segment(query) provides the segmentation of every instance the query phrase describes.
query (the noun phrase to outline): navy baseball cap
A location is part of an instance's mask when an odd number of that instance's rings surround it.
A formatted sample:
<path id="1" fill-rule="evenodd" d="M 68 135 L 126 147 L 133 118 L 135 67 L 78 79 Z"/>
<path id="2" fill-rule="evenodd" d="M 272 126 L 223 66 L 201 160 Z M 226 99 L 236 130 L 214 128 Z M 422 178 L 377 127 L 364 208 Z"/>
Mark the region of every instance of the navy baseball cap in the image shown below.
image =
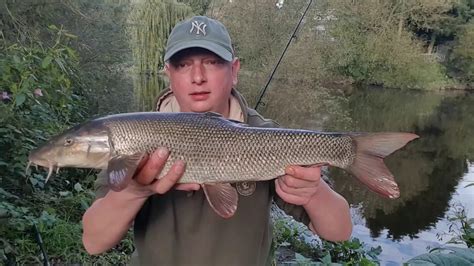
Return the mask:
<path id="1" fill-rule="evenodd" d="M 203 16 L 196 16 L 181 22 L 176 25 L 171 32 L 167 42 L 166 50 L 164 60 L 167 61 L 175 54 L 185 49 L 197 47 L 211 51 L 226 61 L 232 61 L 234 55 L 230 36 L 225 26 L 220 22 L 214 19 Z"/>

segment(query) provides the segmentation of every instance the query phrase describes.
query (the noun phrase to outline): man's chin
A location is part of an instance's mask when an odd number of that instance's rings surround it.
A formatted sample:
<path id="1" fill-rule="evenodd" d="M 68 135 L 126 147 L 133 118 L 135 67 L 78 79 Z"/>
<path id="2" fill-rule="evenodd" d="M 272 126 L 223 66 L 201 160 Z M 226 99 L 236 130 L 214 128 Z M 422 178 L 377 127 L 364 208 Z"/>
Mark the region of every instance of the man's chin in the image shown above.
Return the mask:
<path id="1" fill-rule="evenodd" d="M 204 106 L 192 106 L 194 107 L 190 108 L 191 112 L 203 113 L 206 112 L 216 112 L 212 110 L 214 109 L 209 107 L 210 106 L 206 106 L 202 105 Z"/>

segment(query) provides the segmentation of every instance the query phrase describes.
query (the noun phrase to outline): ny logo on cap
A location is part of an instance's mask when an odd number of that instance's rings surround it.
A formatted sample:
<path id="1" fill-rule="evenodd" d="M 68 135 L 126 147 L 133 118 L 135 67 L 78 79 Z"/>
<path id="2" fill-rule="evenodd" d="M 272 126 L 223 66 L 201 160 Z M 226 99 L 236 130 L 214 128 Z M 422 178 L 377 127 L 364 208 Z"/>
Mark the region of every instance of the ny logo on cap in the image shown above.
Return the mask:
<path id="1" fill-rule="evenodd" d="M 195 34 L 198 35 L 201 33 L 205 36 L 206 34 L 206 29 L 207 25 L 204 22 L 194 21 L 192 22 L 192 26 L 189 32 L 190 33 L 192 33 L 195 29 Z"/>

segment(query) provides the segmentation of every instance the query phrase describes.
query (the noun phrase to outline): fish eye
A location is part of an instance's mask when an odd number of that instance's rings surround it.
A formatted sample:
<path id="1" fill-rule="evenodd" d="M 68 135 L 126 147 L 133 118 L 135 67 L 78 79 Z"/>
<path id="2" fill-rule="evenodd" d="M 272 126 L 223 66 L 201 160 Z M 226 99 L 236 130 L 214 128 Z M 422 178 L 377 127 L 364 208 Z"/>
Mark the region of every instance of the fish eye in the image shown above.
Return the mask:
<path id="1" fill-rule="evenodd" d="M 64 145 L 67 146 L 69 146 L 73 144 L 73 139 L 72 138 L 69 138 L 65 139 Z"/>

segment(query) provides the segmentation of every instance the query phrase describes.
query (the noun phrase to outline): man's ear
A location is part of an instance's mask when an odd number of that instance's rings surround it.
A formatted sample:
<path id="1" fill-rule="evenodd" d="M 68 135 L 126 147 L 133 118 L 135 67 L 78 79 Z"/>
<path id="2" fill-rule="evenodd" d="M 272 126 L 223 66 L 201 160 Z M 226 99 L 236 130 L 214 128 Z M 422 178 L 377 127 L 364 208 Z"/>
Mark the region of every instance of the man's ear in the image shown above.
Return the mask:
<path id="1" fill-rule="evenodd" d="M 169 78 L 170 76 L 169 63 L 165 63 L 163 71 L 168 77 Z"/>
<path id="2" fill-rule="evenodd" d="M 240 70 L 240 62 L 239 58 L 235 57 L 233 60 L 232 64 L 232 68 L 233 86 L 235 87 L 237 85 L 238 81 L 238 73 Z"/>

